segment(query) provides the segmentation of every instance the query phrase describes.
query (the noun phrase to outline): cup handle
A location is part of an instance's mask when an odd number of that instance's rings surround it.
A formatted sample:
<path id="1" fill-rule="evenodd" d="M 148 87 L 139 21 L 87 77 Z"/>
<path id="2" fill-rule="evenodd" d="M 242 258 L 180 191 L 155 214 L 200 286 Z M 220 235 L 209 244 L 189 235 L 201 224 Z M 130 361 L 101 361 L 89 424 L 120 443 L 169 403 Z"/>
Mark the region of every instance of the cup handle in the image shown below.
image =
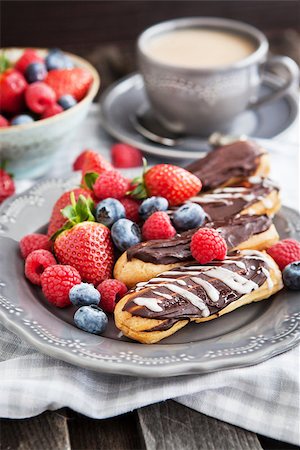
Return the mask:
<path id="1" fill-rule="evenodd" d="M 279 98 L 293 85 L 295 81 L 299 79 L 299 70 L 298 66 L 295 61 L 288 57 L 284 56 L 273 56 L 266 61 L 265 68 L 266 72 L 270 71 L 274 67 L 279 67 L 283 68 L 286 73 L 286 79 L 283 85 L 273 92 L 257 99 L 251 102 L 248 107 L 251 108 L 255 108 Z"/>

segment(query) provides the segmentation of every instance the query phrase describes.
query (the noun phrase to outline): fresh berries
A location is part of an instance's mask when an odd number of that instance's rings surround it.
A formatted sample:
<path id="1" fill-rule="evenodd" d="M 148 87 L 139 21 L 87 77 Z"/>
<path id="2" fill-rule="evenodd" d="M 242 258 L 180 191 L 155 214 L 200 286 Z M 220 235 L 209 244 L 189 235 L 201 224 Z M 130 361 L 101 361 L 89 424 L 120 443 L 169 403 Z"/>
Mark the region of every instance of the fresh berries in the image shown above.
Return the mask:
<path id="1" fill-rule="evenodd" d="M 107 161 L 106 161 L 104 157 L 98 153 L 92 150 L 86 150 L 85 153 L 83 160 L 82 170 L 83 182 L 82 184 L 85 185 L 84 180 L 84 176 L 88 173 L 94 173 L 99 174 L 103 172 L 104 171 L 108 171 L 113 170 L 113 168 L 111 164 Z"/>
<path id="2" fill-rule="evenodd" d="M 90 150 L 85 150 L 79 154 L 75 160 L 73 164 L 73 170 L 76 171 L 82 170 L 85 159 L 88 154 L 89 154 Z"/>
<path id="3" fill-rule="evenodd" d="M 70 196 L 73 191 L 75 198 L 76 202 L 81 194 L 82 195 L 89 199 L 90 194 L 84 189 L 80 188 L 73 189 L 75 190 L 65 192 L 61 196 L 56 202 L 53 208 L 48 227 L 47 235 L 50 237 L 60 229 L 64 225 L 67 220 L 67 218 L 62 215 L 61 211 L 67 206 L 71 204 Z"/>
<path id="4" fill-rule="evenodd" d="M 42 114 L 41 118 L 44 119 L 54 116 L 63 112 L 63 108 L 59 105 L 56 103 L 53 104 L 48 106 Z"/>
<path id="5" fill-rule="evenodd" d="M 71 302 L 74 306 L 87 306 L 93 304 L 98 305 L 100 301 L 101 296 L 99 291 L 91 284 L 87 283 L 81 283 L 73 286 L 70 290 L 69 294 L 69 298 Z"/>
<path id="6" fill-rule="evenodd" d="M 189 199 L 198 193 L 201 189 L 202 185 L 200 180 L 195 175 L 180 167 L 168 164 L 160 164 L 153 167 L 144 173 L 143 178 L 139 180 L 138 186 L 132 191 L 131 195 L 140 199 L 152 196 L 160 196 L 166 198 L 171 206 L 178 205 Z"/>
<path id="7" fill-rule="evenodd" d="M 59 69 L 68 69 L 73 68 L 73 64 L 70 58 L 61 51 L 60 49 L 54 48 L 55 49 L 51 49 L 45 59 L 46 66 L 48 71 Z"/>
<path id="8" fill-rule="evenodd" d="M 47 75 L 47 71 L 44 63 L 42 62 L 34 62 L 30 64 L 26 68 L 25 72 L 25 76 L 28 83 L 34 83 L 32 82 L 43 81 L 46 77 Z"/>
<path id="9" fill-rule="evenodd" d="M 200 226 L 204 223 L 206 216 L 205 212 L 201 206 L 195 203 L 190 202 L 183 205 L 176 210 L 173 215 L 172 219 L 176 229 L 181 230 L 187 230 L 195 228 Z"/>
<path id="10" fill-rule="evenodd" d="M 117 200 L 113 198 L 108 198 L 103 200 L 96 205 L 95 215 L 96 221 L 110 228 L 118 219 L 125 218 L 125 209 L 123 205 Z"/>
<path id="11" fill-rule="evenodd" d="M 167 200 L 165 198 L 157 196 L 152 196 L 152 197 L 145 199 L 142 203 L 139 208 L 139 214 L 143 220 L 145 220 L 149 217 L 155 212 L 160 211 L 166 211 L 168 208 L 169 204 Z"/>
<path id="12" fill-rule="evenodd" d="M 56 264 L 48 267 L 45 269 L 41 276 L 41 282 L 42 290 L 46 298 L 49 302 L 55 306 L 63 308 L 71 304 L 69 297 L 70 290 L 73 286 L 81 283 L 81 279 L 80 275 L 76 269 L 68 265 L 60 265 Z M 30 258 L 31 254 L 28 258 Z"/>
<path id="13" fill-rule="evenodd" d="M 30 110 L 36 113 L 41 114 L 51 105 L 55 103 L 56 99 L 54 91 L 46 84 L 43 82 L 35 82 L 28 86 L 25 93 L 26 104 Z"/>
<path id="14" fill-rule="evenodd" d="M 9 122 L 8 121 L 4 116 L 0 114 L 0 128 L 7 127 L 9 126 Z"/>
<path id="15" fill-rule="evenodd" d="M 192 255 L 196 260 L 202 264 L 205 264 L 214 260 L 224 260 L 227 252 L 227 246 L 225 241 L 221 235 L 214 229 L 210 228 L 201 228 L 192 236 L 191 243 L 191 251 Z"/>
<path id="16" fill-rule="evenodd" d="M 65 69 L 51 70 L 46 77 L 45 81 L 54 91 L 56 95 L 56 99 L 58 99 L 64 95 L 69 94 L 71 95 L 78 101 L 82 100 L 87 93 L 90 86 L 93 80 L 91 73 L 87 70 L 82 68 L 75 68 L 71 69 Z"/>
<path id="17" fill-rule="evenodd" d="M 35 50 L 31 49 L 26 49 L 18 60 L 15 65 L 15 69 L 24 74 L 28 66 L 33 63 L 37 63 L 38 62 L 43 63 L 43 58 L 39 56 Z"/>
<path id="18" fill-rule="evenodd" d="M 281 271 L 289 264 L 296 261 L 300 261 L 300 242 L 293 239 L 285 239 L 280 241 L 268 249 L 267 248 L 267 253 L 273 258 L 279 267 Z"/>
<path id="19" fill-rule="evenodd" d="M 282 276 L 283 276 L 283 280 L 284 284 L 288 289 L 295 290 L 300 290 L 300 261 L 299 261 L 288 264 L 285 268 L 284 268 Z"/>
<path id="20" fill-rule="evenodd" d="M 54 251 L 58 261 L 62 264 L 69 264 L 76 268 L 80 274 L 83 280 L 89 283 L 98 284 L 103 280 L 111 277 L 113 265 L 113 249 L 110 237 L 110 230 L 105 226 L 99 223 L 86 221 L 76 225 L 72 228 L 61 233 L 56 239 L 54 245 Z"/>
<path id="21" fill-rule="evenodd" d="M 108 323 L 108 319 L 106 315 L 102 310 L 102 309 L 95 305 L 88 306 L 83 306 L 76 311 L 74 317 L 74 322 L 77 327 L 84 331 L 94 334 L 102 334 L 105 330 Z"/>
<path id="22" fill-rule="evenodd" d="M 56 261 L 54 257 L 51 252 L 46 250 L 40 249 L 34 251 L 30 253 L 26 259 L 25 264 L 25 275 L 32 283 L 37 285 L 41 285 L 41 276 L 47 268 L 56 264 Z"/>
<path id="23" fill-rule="evenodd" d="M 141 232 L 139 226 L 135 223 L 127 219 L 123 218 L 114 223 L 112 227 L 111 232 L 112 239 L 115 245 L 120 251 L 124 251 L 128 249 L 128 248 L 141 242 Z"/>
<path id="24" fill-rule="evenodd" d="M 100 285 L 97 286 L 97 290 L 101 293 L 101 300 L 100 305 L 103 310 L 108 313 L 112 313 L 114 311 L 116 303 L 124 296 L 127 291 L 126 285 L 122 282 L 118 280 L 114 279 L 108 279 L 103 281 Z"/>
<path id="25" fill-rule="evenodd" d="M 125 217 L 130 220 L 138 223 L 140 219 L 139 214 L 139 212 L 140 202 L 136 200 L 129 197 L 125 197 L 118 200 L 121 202 L 125 209 Z"/>
<path id="26" fill-rule="evenodd" d="M 119 199 L 125 196 L 129 188 L 130 184 L 128 180 L 117 170 L 113 170 L 109 171 L 101 172 L 93 187 L 94 192 L 96 196 L 99 200 L 104 199 L 109 197 Z"/>
<path id="27" fill-rule="evenodd" d="M 52 244 L 48 237 L 48 236 L 42 234 L 36 233 L 32 234 L 30 234 L 25 236 L 21 239 L 19 244 L 22 257 L 26 259 L 29 254 L 34 251 L 37 250 L 41 249 L 49 251 L 51 250 Z"/>
<path id="28" fill-rule="evenodd" d="M 113 166 L 117 168 L 125 168 L 138 167 L 142 165 L 142 155 L 140 150 L 127 144 L 119 143 L 113 145 L 111 149 L 111 155 Z"/>
<path id="29" fill-rule="evenodd" d="M 11 121 L 11 125 L 13 126 L 18 125 L 22 125 L 34 122 L 34 120 L 30 115 L 26 114 L 20 114 L 22 115 L 15 116 Z"/>
<path id="30" fill-rule="evenodd" d="M 9 197 L 12 196 L 15 192 L 15 185 L 13 180 L 10 174 L 8 174 L 5 170 L 0 168 L 0 204 Z"/>
<path id="31" fill-rule="evenodd" d="M 58 104 L 65 110 L 69 109 L 77 104 L 77 102 L 73 96 L 69 94 L 61 96 L 58 100 Z"/>
<path id="32" fill-rule="evenodd" d="M 176 233 L 176 231 L 172 224 L 170 219 L 167 213 L 163 211 L 159 211 L 152 214 L 145 222 L 142 228 L 142 233 L 144 240 L 168 239 L 174 237 Z"/>
<path id="33" fill-rule="evenodd" d="M 19 114 L 24 106 L 24 97 L 25 91 L 28 85 L 24 77 L 21 73 L 16 70 L 12 69 L 8 69 L 0 75 L 0 110 L 7 113 L 12 114 Z"/>

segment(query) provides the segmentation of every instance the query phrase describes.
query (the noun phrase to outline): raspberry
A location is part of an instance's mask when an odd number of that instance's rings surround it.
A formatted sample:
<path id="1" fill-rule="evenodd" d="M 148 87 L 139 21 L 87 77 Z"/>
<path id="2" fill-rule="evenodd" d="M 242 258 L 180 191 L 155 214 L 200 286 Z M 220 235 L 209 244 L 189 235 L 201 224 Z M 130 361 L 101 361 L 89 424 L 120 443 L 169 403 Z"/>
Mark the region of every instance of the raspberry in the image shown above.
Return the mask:
<path id="1" fill-rule="evenodd" d="M 114 167 L 121 168 L 125 168 L 138 167 L 142 165 L 142 155 L 140 150 L 127 144 L 119 143 L 113 145 L 111 149 L 111 156 Z"/>
<path id="2" fill-rule="evenodd" d="M 281 271 L 289 264 L 296 261 L 300 260 L 300 242 L 293 239 L 285 239 L 280 241 L 268 249 L 267 248 L 267 253 L 273 258 L 278 265 Z"/>
<path id="3" fill-rule="evenodd" d="M 0 114 L 0 128 L 4 127 L 8 127 L 9 126 L 9 122 L 8 121 L 4 116 Z"/>
<path id="4" fill-rule="evenodd" d="M 202 264 L 205 264 L 215 259 L 220 260 L 224 260 L 227 252 L 227 246 L 225 241 L 221 235 L 214 229 L 205 228 L 201 228 L 192 236 L 191 243 L 191 251 L 192 255 L 196 260 Z"/>
<path id="5" fill-rule="evenodd" d="M 15 185 L 13 180 L 11 176 L 4 170 L 0 168 L 0 204 L 9 197 L 12 196 L 15 192 Z"/>
<path id="6" fill-rule="evenodd" d="M 60 265 L 56 264 L 49 267 L 44 271 L 41 277 L 41 282 L 42 290 L 47 300 L 52 304 L 58 307 L 62 308 L 71 305 L 69 298 L 69 292 L 72 287 L 77 284 L 81 284 L 81 278 L 79 273 L 76 269 L 71 266 L 67 265 Z"/>
<path id="7" fill-rule="evenodd" d="M 28 255 L 32 252 L 36 250 L 40 250 L 41 249 L 50 251 L 52 246 L 51 242 L 47 236 L 42 234 L 34 233 L 35 234 L 30 234 L 23 237 L 20 241 L 20 248 L 21 254 L 24 259 L 26 259 Z"/>
<path id="8" fill-rule="evenodd" d="M 43 82 L 35 82 L 29 85 L 25 93 L 25 97 L 26 103 L 29 109 L 34 112 L 40 114 L 44 113 L 47 108 L 55 103 L 56 99 L 55 93 L 52 88 Z"/>
<path id="9" fill-rule="evenodd" d="M 125 196 L 129 188 L 130 183 L 119 171 L 115 170 L 107 171 L 101 173 L 97 179 L 95 183 L 93 188 L 95 194 L 98 199 L 113 198 L 119 199 Z"/>
<path id="10" fill-rule="evenodd" d="M 24 74 L 27 67 L 31 64 L 35 62 L 38 62 L 42 63 L 43 62 L 43 58 L 42 58 L 37 54 L 35 50 L 31 49 L 26 49 L 23 53 L 22 55 L 17 61 L 14 68 Z"/>
<path id="11" fill-rule="evenodd" d="M 118 280 L 114 279 L 105 280 L 97 286 L 97 290 L 99 291 L 101 295 L 100 306 L 105 312 L 110 313 L 114 311 L 116 303 L 122 298 L 127 291 L 126 285 L 122 282 Z"/>
<path id="12" fill-rule="evenodd" d="M 138 223 L 140 219 L 139 216 L 139 210 L 140 202 L 136 200 L 129 197 L 124 197 L 119 200 L 125 208 L 126 218 L 134 222 Z"/>
<path id="13" fill-rule="evenodd" d="M 167 213 L 162 211 L 157 211 L 150 216 L 145 222 L 142 228 L 142 233 L 144 240 L 168 239 L 175 236 L 176 232 Z"/>
<path id="14" fill-rule="evenodd" d="M 46 250 L 40 249 L 41 250 L 36 250 L 30 253 L 26 259 L 25 264 L 25 275 L 32 283 L 37 285 L 41 285 L 41 276 L 46 269 L 50 266 L 56 265 L 56 261 L 54 257 L 50 252 Z"/>
<path id="15" fill-rule="evenodd" d="M 82 170 L 84 162 L 85 162 L 86 157 L 89 153 L 91 151 L 87 150 L 85 150 L 79 154 L 73 164 L 73 170 L 75 171 Z"/>
<path id="16" fill-rule="evenodd" d="M 45 119 L 51 117 L 60 113 L 63 112 L 63 108 L 59 105 L 56 103 L 49 105 L 44 111 L 41 117 L 43 119 Z"/>

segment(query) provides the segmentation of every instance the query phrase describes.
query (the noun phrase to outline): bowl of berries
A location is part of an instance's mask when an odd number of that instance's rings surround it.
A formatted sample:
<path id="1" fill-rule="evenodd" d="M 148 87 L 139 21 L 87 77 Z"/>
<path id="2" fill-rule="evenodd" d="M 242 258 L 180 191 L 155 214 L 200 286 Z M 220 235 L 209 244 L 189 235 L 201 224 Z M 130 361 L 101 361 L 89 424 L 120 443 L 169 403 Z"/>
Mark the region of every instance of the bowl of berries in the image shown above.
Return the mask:
<path id="1" fill-rule="evenodd" d="M 98 91 L 100 83 L 99 75 L 92 65 L 82 58 L 59 50 L 9 48 L 1 50 L 0 57 L 0 160 L 7 161 L 9 170 L 17 177 L 37 177 L 43 175 L 49 168 L 57 153 L 66 149 L 69 142 L 78 126 L 87 115 L 89 107 Z"/>

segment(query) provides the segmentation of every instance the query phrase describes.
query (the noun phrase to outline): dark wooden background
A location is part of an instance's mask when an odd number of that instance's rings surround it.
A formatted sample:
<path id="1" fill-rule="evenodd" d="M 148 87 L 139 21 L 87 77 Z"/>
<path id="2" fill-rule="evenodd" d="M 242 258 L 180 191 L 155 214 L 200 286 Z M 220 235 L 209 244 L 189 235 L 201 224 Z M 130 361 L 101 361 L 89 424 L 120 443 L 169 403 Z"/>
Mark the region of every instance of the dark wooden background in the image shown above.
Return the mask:
<path id="1" fill-rule="evenodd" d="M 300 0 L 237 0 L 233 1 L 229 0 L 218 1 L 210 0 L 186 1 L 83 1 L 5 1 L 1 1 L 1 46 L 24 46 L 59 47 L 86 57 L 96 66 L 101 75 L 103 89 L 113 81 L 127 74 L 135 69 L 135 42 L 138 35 L 147 27 L 160 21 L 183 16 L 216 16 L 245 21 L 263 30 L 270 37 L 271 49 L 276 53 L 288 54 L 300 63 L 299 49 L 300 37 Z"/>

